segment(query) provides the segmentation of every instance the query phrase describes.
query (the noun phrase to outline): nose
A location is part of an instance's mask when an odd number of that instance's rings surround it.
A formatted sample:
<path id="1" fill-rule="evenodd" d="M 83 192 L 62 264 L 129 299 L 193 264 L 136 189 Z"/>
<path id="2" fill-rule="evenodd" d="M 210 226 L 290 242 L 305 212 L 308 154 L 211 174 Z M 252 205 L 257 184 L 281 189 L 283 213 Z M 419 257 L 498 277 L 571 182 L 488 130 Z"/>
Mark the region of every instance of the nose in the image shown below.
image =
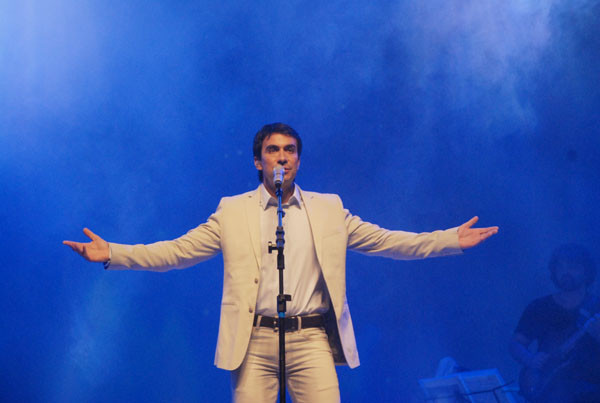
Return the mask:
<path id="1" fill-rule="evenodd" d="M 278 164 L 285 165 L 287 162 L 287 158 L 284 150 L 281 150 L 279 153 L 278 158 L 277 160 Z"/>

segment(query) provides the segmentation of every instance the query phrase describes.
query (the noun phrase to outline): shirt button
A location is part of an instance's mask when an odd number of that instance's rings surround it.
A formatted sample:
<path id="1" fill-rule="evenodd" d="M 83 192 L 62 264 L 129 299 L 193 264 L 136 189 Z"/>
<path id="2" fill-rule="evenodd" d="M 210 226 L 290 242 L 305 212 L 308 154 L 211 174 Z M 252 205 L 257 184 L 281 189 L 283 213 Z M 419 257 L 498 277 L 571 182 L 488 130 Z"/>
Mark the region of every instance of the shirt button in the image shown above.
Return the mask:
<path id="1" fill-rule="evenodd" d="M 254 281 L 255 284 L 258 284 L 259 281 L 258 278 L 255 278 Z"/>
<path id="2" fill-rule="evenodd" d="M 253 308 L 250 307 L 249 309 L 249 313 L 253 313 Z"/>

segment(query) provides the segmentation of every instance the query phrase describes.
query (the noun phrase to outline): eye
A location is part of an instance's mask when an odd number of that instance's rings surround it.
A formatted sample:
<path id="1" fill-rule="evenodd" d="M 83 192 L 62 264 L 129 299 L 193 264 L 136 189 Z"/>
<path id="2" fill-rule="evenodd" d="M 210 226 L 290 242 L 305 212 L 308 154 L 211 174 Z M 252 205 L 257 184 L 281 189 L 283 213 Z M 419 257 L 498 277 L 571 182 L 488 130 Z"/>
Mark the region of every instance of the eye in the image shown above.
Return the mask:
<path id="1" fill-rule="evenodd" d="M 295 153 L 296 149 L 297 148 L 293 145 L 289 145 L 284 148 L 285 151 L 291 153 Z"/>

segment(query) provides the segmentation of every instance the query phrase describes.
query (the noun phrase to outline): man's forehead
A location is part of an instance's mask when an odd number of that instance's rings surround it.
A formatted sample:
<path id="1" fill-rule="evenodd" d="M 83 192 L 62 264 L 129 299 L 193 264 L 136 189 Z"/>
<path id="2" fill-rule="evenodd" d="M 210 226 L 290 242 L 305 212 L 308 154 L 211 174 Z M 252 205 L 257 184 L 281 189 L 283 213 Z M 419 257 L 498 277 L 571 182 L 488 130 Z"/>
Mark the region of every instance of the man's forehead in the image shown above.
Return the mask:
<path id="1" fill-rule="evenodd" d="M 286 145 L 292 144 L 297 146 L 297 140 L 292 136 L 287 134 L 279 133 L 272 133 L 264 139 L 262 144 L 263 148 L 271 144 Z"/>

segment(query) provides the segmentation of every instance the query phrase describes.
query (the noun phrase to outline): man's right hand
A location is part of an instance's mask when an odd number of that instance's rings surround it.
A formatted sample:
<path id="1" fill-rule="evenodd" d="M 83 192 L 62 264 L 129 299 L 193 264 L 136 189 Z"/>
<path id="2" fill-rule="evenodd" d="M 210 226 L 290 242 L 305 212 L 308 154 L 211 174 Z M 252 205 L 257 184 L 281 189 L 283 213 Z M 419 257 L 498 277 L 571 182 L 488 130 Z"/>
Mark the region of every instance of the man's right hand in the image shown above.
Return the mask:
<path id="1" fill-rule="evenodd" d="M 550 357 L 551 356 L 547 353 L 543 352 L 537 352 L 531 356 L 527 363 L 527 366 L 531 368 L 538 369 L 542 369 Z"/>
<path id="2" fill-rule="evenodd" d="M 92 242 L 84 243 L 64 240 L 63 244 L 70 246 L 73 250 L 90 262 L 105 262 L 109 260 L 110 256 L 109 244 L 107 242 L 87 228 L 83 229 L 84 234 L 90 238 Z"/>

